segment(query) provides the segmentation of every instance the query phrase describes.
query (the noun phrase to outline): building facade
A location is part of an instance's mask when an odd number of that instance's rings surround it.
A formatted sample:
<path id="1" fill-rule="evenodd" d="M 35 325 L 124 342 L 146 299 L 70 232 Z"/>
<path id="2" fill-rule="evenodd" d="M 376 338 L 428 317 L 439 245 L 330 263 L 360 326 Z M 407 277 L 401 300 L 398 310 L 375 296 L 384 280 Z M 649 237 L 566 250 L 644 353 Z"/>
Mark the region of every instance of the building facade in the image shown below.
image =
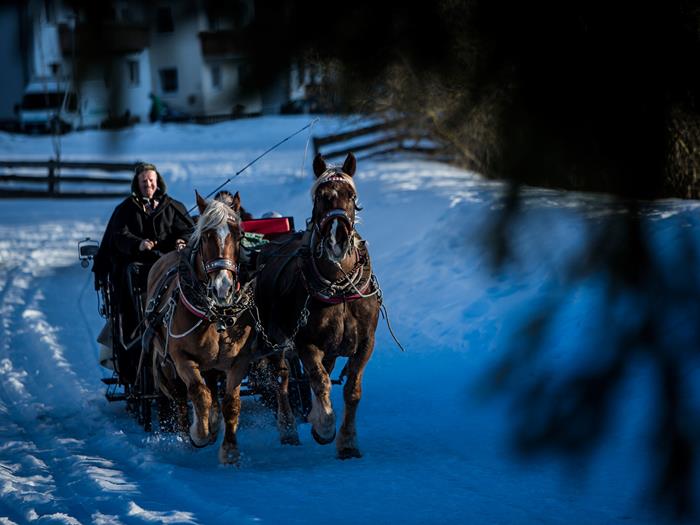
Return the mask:
<path id="1" fill-rule="evenodd" d="M 155 95 L 163 103 L 171 117 L 277 113 L 293 99 L 304 95 L 299 83 L 303 76 L 296 70 L 282 74 L 274 85 L 263 91 L 246 89 L 250 66 L 240 44 L 244 29 L 255 17 L 253 0 L 240 0 L 231 4 L 206 0 L 163 0 L 156 3 L 144 3 L 132 0 L 86 3 L 77 9 L 67 0 L 28 0 L 9 5 L 0 11 L 0 27 L 12 25 L 15 31 L 7 31 L 2 38 L 22 43 L 14 47 L 3 45 L 4 61 L 13 67 L 14 90 L 7 88 L 6 107 L 0 108 L 4 115 L 21 100 L 20 83 L 35 90 L 43 83 L 70 85 L 76 94 L 82 127 L 94 126 L 107 119 L 116 119 L 148 121 Z M 234 14 L 221 8 L 235 4 Z M 16 58 L 20 48 L 21 59 Z"/>

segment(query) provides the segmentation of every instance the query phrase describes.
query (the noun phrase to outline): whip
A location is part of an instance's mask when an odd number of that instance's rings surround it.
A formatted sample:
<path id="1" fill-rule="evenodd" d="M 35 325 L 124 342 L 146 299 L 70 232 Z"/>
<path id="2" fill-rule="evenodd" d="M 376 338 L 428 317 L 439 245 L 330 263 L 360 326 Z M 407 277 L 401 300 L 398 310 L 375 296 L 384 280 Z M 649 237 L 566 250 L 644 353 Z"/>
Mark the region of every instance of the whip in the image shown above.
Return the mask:
<path id="1" fill-rule="evenodd" d="M 303 127 L 280 141 L 274 145 L 250 162 L 220 185 L 204 197 L 207 199 L 229 183 L 236 177 L 242 173 L 248 168 L 272 151 L 290 139 L 299 134 L 304 130 L 309 129 L 319 121 L 319 117 L 317 117 Z M 187 211 L 189 213 L 193 212 L 197 206 L 195 205 Z M 306 158 L 306 147 L 305 149 L 304 158 Z M 307 147 L 308 145 L 308 138 L 307 140 Z M 309 137 L 310 139 L 310 132 Z"/>

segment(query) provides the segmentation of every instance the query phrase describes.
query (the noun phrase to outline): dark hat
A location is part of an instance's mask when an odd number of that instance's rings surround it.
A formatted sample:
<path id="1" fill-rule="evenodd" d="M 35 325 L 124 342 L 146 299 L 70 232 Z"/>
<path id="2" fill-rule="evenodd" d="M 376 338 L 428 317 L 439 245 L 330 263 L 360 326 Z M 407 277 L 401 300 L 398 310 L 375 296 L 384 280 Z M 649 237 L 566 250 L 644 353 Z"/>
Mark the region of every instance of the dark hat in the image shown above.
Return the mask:
<path id="1" fill-rule="evenodd" d="M 154 164 L 144 162 L 140 162 L 135 165 L 134 173 L 135 172 L 131 185 L 131 192 L 138 197 L 141 196 L 138 184 L 138 176 L 145 171 L 152 170 L 156 172 L 157 176 L 157 182 L 158 192 L 164 195 L 167 191 L 167 186 L 163 178 Z"/>

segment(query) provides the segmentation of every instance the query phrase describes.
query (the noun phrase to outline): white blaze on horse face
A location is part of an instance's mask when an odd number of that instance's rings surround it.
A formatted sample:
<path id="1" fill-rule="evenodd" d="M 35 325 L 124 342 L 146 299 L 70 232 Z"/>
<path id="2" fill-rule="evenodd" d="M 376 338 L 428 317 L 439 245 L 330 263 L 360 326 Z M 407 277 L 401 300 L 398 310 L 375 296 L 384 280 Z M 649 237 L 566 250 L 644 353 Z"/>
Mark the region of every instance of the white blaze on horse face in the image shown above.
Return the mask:
<path id="1" fill-rule="evenodd" d="M 342 258 L 343 253 L 343 249 L 340 242 L 338 240 L 338 230 L 339 220 L 335 218 L 332 222 L 331 227 L 329 234 L 329 242 L 330 254 L 331 258 L 339 262 Z"/>
<path id="2" fill-rule="evenodd" d="M 348 253 L 350 248 L 350 236 L 347 231 L 344 223 L 338 218 L 333 218 L 331 221 L 331 225 L 327 235 L 326 250 L 328 257 L 333 261 L 340 263 Z"/>
<path id="3" fill-rule="evenodd" d="M 226 270 L 219 270 L 216 274 L 213 280 L 213 287 L 216 293 L 217 299 L 221 302 L 225 302 L 232 292 L 234 283 L 230 276 L 230 272 Z M 217 234 L 219 245 L 222 249 L 225 245 L 226 239 L 230 233 L 228 225 L 222 225 L 217 230 Z"/>

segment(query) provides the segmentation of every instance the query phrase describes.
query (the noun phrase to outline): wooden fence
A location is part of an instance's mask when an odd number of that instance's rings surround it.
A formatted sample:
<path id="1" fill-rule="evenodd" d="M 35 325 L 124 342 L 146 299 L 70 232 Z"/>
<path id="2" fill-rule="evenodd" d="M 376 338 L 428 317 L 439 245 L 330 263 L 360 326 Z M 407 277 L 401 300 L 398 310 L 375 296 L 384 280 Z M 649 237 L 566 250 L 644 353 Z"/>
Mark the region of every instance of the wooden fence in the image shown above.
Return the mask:
<path id="1" fill-rule="evenodd" d="M 359 158 L 364 158 L 395 153 L 410 153 L 428 156 L 434 156 L 442 153 L 442 148 L 431 141 L 422 133 L 409 130 L 406 120 L 395 120 L 362 127 L 336 134 L 312 138 L 315 154 L 320 154 L 327 159 L 343 157 L 352 151 Z"/>
<path id="2" fill-rule="evenodd" d="M 60 198 L 111 198 L 127 196 L 130 192 L 130 186 L 133 175 L 134 163 L 95 162 L 85 161 L 60 161 L 50 159 L 46 161 L 30 160 L 0 160 L 0 198 L 37 197 Z"/>

